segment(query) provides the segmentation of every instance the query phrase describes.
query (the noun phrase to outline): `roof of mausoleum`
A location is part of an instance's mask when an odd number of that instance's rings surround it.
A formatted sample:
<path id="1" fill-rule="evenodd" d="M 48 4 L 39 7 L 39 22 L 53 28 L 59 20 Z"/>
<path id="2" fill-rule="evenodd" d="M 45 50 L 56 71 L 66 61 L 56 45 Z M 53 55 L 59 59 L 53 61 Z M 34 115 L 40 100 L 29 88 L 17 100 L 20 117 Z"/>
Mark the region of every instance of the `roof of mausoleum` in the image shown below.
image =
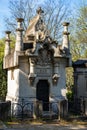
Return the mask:
<path id="1" fill-rule="evenodd" d="M 68 27 L 69 23 L 65 22 L 64 25 L 64 30 L 68 32 L 66 33 L 64 33 L 63 36 L 63 41 L 61 46 L 57 44 L 59 43 L 53 39 L 50 34 L 48 29 L 47 29 L 43 19 L 43 15 L 41 14 L 44 12 L 40 7 L 37 11 L 37 13 L 30 21 L 27 29 L 25 33 L 24 38 L 23 37 L 23 32 L 22 34 L 23 29 L 22 25 L 23 19 L 21 18 L 17 18 L 18 26 L 16 34 L 16 41 L 14 51 L 11 51 L 10 44 L 10 40 L 9 31 L 7 32 L 6 37 L 7 41 L 6 46 L 9 46 L 6 48 L 9 48 L 8 51 L 5 49 L 6 55 L 4 57 L 4 68 L 8 68 L 18 66 L 19 64 L 19 57 L 23 57 L 24 56 L 25 58 L 34 57 L 38 57 L 40 53 L 41 56 L 44 52 L 47 54 L 52 53 L 52 57 L 56 59 L 59 58 L 61 58 L 66 59 L 67 63 L 67 67 L 69 63 L 70 65 L 71 63 L 71 57 L 69 45 L 68 31 Z M 8 60 L 10 57 L 10 61 Z M 66 38 L 65 36 L 66 34 Z"/>
<path id="2" fill-rule="evenodd" d="M 73 61 L 73 66 L 74 68 L 78 67 L 79 68 L 83 67 L 87 67 L 87 58 L 83 59 L 80 59 L 74 62 Z"/>
<path id="3" fill-rule="evenodd" d="M 28 42 L 30 37 L 35 36 L 34 41 L 36 38 L 36 40 L 40 38 L 38 37 L 44 37 L 44 36 L 46 33 L 46 28 L 42 18 L 42 13 L 44 12 L 41 8 L 41 6 L 37 11 L 37 12 L 36 16 L 31 19 L 29 23 L 28 27 L 25 33 L 24 42 Z"/>

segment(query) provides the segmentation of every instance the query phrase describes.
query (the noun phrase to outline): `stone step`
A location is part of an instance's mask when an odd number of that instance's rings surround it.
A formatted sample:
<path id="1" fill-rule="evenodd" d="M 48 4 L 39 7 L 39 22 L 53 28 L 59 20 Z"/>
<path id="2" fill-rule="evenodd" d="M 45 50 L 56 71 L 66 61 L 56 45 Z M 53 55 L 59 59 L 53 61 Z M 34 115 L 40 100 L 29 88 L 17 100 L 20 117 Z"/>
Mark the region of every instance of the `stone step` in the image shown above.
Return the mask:
<path id="1" fill-rule="evenodd" d="M 49 111 L 43 111 L 42 114 L 42 118 L 48 118 L 46 119 L 51 118 L 57 117 L 57 114 L 55 112 Z"/>

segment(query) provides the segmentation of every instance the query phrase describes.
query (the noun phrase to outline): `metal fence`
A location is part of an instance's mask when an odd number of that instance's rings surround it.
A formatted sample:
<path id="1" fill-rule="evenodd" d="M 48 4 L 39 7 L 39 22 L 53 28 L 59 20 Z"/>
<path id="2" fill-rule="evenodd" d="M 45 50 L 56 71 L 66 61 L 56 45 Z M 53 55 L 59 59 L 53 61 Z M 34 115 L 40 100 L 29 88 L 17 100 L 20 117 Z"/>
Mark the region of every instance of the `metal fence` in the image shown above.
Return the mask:
<path id="1" fill-rule="evenodd" d="M 36 114 L 37 114 L 37 117 L 40 117 L 40 118 L 45 118 L 45 119 L 48 119 L 49 118 L 49 119 L 55 119 L 55 118 L 58 118 L 58 115 L 59 115 L 59 110 L 58 110 L 58 102 L 41 102 L 39 101 L 37 102 L 37 111 L 36 111 L 37 113 Z M 46 107 L 48 107 L 46 108 Z M 45 110 L 44 110 L 45 109 Z M 46 110 L 47 109 L 47 110 Z"/>
<path id="2" fill-rule="evenodd" d="M 18 103 L 16 102 L 12 103 L 12 110 L 11 114 L 12 112 L 12 117 L 15 117 L 20 119 L 31 118 L 33 117 L 33 103 L 31 102 L 26 101 L 23 99 Z"/>
<path id="3" fill-rule="evenodd" d="M 65 106 L 63 102 L 50 102 L 34 101 L 35 102 L 31 101 L 25 101 L 23 98 L 20 102 L 16 102 L 12 103 L 12 117 L 15 117 L 20 119 L 33 118 L 42 118 L 49 119 L 47 118 L 52 119 L 60 119 L 61 112 L 61 110 L 64 117 L 64 113 L 65 109 L 64 106 Z M 61 106 L 62 104 L 62 108 Z"/>

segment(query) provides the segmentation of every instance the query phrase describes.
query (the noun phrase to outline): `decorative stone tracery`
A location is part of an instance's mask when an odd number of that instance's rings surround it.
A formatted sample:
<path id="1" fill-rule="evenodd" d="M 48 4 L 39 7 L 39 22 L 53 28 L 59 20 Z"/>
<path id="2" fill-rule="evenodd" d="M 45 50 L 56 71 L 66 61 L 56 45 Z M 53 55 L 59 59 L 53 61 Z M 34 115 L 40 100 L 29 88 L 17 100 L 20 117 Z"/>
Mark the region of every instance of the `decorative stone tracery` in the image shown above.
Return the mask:
<path id="1" fill-rule="evenodd" d="M 37 60 L 37 64 L 44 65 L 46 65 L 52 63 L 52 58 L 53 56 L 51 50 L 47 50 L 43 48 L 44 49 L 40 49 L 38 53 L 39 53 L 38 59 Z"/>

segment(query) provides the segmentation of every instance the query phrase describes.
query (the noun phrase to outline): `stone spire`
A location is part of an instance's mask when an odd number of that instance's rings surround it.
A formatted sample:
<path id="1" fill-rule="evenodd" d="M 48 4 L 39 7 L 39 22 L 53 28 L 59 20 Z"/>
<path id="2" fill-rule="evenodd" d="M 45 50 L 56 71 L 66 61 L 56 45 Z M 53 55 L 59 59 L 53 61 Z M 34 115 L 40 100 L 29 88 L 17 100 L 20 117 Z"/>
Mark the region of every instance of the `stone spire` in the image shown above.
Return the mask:
<path id="1" fill-rule="evenodd" d="M 23 18 L 17 18 L 18 28 L 16 30 L 16 38 L 15 51 L 22 51 L 23 49 L 23 41 L 22 37 L 23 27 L 22 26 Z"/>
<path id="2" fill-rule="evenodd" d="M 6 33 L 6 38 L 5 42 L 6 40 L 5 49 L 5 55 L 6 57 L 9 53 L 10 55 L 10 40 L 11 42 L 10 37 L 10 33 L 12 32 L 9 31 L 4 32 Z"/>
<path id="3" fill-rule="evenodd" d="M 62 49 L 67 50 L 69 52 L 70 47 L 69 46 L 69 35 L 70 33 L 68 31 L 68 27 L 69 23 L 68 22 L 64 22 L 63 24 L 64 28 L 63 35 L 63 40 Z"/>

